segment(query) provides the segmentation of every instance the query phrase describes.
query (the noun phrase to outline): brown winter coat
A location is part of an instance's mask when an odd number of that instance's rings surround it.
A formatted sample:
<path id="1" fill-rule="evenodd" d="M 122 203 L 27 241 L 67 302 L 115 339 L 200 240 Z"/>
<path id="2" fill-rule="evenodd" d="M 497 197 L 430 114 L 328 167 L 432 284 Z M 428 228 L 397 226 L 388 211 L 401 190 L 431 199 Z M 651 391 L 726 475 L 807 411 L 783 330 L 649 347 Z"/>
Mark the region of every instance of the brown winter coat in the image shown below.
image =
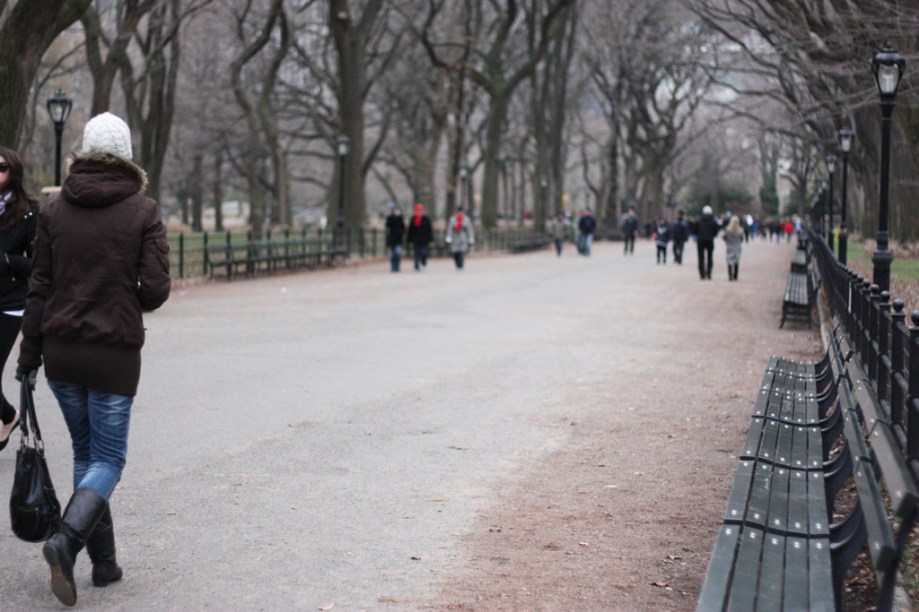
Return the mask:
<path id="1" fill-rule="evenodd" d="M 87 386 L 102 392 L 135 396 L 140 374 L 140 352 L 145 340 L 142 312 L 156 309 L 168 299 L 170 286 L 167 234 L 154 201 L 142 194 L 147 181 L 144 171 L 132 163 L 109 155 L 76 157 L 59 196 L 42 207 L 39 217 L 29 289 L 23 323 L 19 363 L 29 367 L 40 367 L 43 358 L 47 378 Z"/>

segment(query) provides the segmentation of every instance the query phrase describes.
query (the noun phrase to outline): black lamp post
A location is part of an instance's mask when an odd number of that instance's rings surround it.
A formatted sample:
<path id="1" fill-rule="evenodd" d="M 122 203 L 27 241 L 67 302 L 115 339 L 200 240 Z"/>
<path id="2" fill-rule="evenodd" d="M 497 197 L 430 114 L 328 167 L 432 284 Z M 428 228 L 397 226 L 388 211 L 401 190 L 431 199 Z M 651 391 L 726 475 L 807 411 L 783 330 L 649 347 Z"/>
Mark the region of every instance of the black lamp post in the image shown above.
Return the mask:
<path id="1" fill-rule="evenodd" d="M 64 125 L 70 113 L 72 106 L 72 100 L 66 96 L 62 90 L 58 90 L 52 97 L 47 100 L 47 109 L 54 127 L 56 140 L 55 151 L 55 186 L 61 186 L 61 144 Z"/>
<path id="2" fill-rule="evenodd" d="M 834 175 L 836 163 L 836 156 L 833 154 L 827 154 L 825 159 L 828 173 L 828 185 L 829 183 L 828 197 L 829 203 L 827 212 L 828 216 L 828 222 L 827 239 L 829 248 L 832 254 L 834 250 L 833 221 L 834 188 Z"/>
<path id="3" fill-rule="evenodd" d="M 873 281 L 882 291 L 890 291 L 890 269 L 892 258 L 889 248 L 888 217 L 889 211 L 889 187 L 890 141 L 893 109 L 897 92 L 905 66 L 905 60 L 889 45 L 873 57 L 873 66 L 876 82 L 880 95 L 880 103 L 882 114 L 882 130 L 880 187 L 877 246 L 872 258 L 874 266 Z"/>
<path id="4" fill-rule="evenodd" d="M 343 134 L 338 136 L 336 141 L 339 160 L 340 186 L 339 187 L 339 201 L 338 218 L 336 224 L 335 249 L 341 251 L 344 247 L 345 213 L 345 161 L 350 148 L 350 138 Z"/>
<path id="5" fill-rule="evenodd" d="M 838 131 L 842 161 L 842 181 L 841 204 L 841 220 L 837 258 L 842 265 L 847 265 L 847 171 L 849 154 L 853 143 L 854 135 L 854 131 L 849 128 L 845 127 Z"/>

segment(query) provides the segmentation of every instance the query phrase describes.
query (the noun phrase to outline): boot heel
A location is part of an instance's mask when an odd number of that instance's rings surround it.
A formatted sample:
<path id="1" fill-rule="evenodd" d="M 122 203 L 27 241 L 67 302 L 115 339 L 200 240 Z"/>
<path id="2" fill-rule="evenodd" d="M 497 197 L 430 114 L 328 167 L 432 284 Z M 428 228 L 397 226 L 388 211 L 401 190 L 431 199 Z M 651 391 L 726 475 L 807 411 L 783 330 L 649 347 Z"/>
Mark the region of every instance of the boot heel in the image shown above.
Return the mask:
<path id="1" fill-rule="evenodd" d="M 51 572 L 51 588 L 53 593 L 62 604 L 69 606 L 74 606 L 77 600 L 76 589 L 72 579 L 67 577 L 67 571 L 62 560 L 62 556 L 54 542 L 49 540 L 43 547 L 42 551 Z"/>

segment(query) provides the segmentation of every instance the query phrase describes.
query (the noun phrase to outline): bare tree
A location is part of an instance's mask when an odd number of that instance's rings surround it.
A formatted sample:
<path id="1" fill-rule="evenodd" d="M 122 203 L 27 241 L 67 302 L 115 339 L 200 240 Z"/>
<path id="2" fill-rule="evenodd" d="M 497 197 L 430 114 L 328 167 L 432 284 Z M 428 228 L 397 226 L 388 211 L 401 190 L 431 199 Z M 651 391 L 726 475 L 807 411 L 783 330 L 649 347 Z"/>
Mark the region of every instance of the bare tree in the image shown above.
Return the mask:
<path id="1" fill-rule="evenodd" d="M 19 0 L 11 3 L 7 1 L 0 3 L 0 80 L 5 85 L 0 96 L 0 143 L 13 148 L 19 148 L 24 121 L 29 107 L 29 95 L 44 53 L 60 33 L 77 21 L 90 4 L 91 0 Z"/>

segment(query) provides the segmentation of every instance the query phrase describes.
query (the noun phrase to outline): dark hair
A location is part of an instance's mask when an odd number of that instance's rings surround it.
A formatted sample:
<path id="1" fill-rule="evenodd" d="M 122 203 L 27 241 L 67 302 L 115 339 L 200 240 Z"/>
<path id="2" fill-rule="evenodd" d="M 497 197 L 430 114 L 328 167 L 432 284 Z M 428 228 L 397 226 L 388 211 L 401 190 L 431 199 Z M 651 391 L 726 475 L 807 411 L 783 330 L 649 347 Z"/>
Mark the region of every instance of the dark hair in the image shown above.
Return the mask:
<path id="1" fill-rule="evenodd" d="M 16 228 L 28 212 L 31 204 L 32 199 L 26 191 L 23 185 L 24 173 L 24 166 L 18 154 L 10 148 L 0 147 L 0 154 L 10 166 L 9 179 L 6 185 L 6 191 L 12 192 L 12 197 L 0 219 L 4 228 L 8 230 Z"/>

